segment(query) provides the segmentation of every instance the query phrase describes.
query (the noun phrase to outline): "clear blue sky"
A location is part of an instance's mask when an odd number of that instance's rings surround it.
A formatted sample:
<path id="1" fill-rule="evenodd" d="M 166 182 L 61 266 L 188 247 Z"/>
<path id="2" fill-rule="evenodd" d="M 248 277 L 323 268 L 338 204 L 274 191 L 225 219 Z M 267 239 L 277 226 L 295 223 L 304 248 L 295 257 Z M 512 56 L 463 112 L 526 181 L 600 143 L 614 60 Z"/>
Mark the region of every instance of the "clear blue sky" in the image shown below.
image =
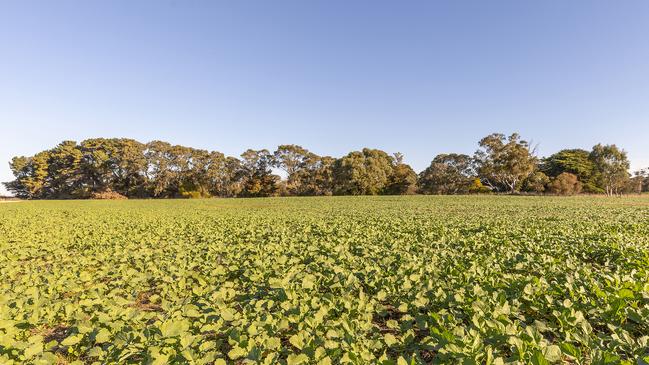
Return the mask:
<path id="1" fill-rule="evenodd" d="M 129 137 L 144 141 L 156 139 L 237 155 L 247 148 L 271 148 L 284 143 L 298 143 L 319 154 L 336 156 L 367 146 L 405 154 L 406 160 L 418 171 L 426 167 L 435 154 L 446 152 L 473 153 L 480 137 L 493 132 L 517 132 L 539 144 L 539 153 L 545 156 L 565 147 L 589 148 L 599 142 L 619 144 L 628 151 L 634 168 L 649 167 L 649 1 L 610 1 L 346 1 L 13 1 L 0 2 L 0 182 L 12 179 L 7 162 L 13 155 L 30 155 L 66 139 L 79 140 L 91 137 Z"/>

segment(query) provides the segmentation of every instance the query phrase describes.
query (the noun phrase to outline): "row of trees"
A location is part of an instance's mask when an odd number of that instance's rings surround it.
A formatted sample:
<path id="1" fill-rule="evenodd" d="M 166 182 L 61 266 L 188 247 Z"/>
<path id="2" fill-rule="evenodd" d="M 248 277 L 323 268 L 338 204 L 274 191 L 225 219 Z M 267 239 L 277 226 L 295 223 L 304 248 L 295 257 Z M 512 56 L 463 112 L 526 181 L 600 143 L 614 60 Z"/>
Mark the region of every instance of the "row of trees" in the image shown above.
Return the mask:
<path id="1" fill-rule="evenodd" d="M 322 157 L 296 145 L 281 145 L 272 153 L 267 150 L 246 150 L 239 158 L 229 157 L 219 152 L 213 152 L 156 141 L 144 144 L 131 139 L 111 139 L 97 138 L 81 142 L 65 141 L 52 149 L 40 152 L 30 157 L 14 157 L 10 165 L 16 180 L 4 184 L 17 197 L 34 199 L 71 198 L 86 198 L 109 191 L 129 197 L 152 197 L 159 198 L 182 197 L 252 197 L 282 195 L 361 195 L 414 193 L 418 175 L 403 162 L 400 153 L 391 156 L 381 150 L 367 149 L 352 152 L 342 158 Z M 273 172 L 273 168 L 285 170 L 287 178 L 283 180 Z"/>
<path id="2" fill-rule="evenodd" d="M 29 157 L 14 157 L 10 165 L 16 180 L 4 184 L 17 197 L 33 199 L 87 198 L 108 192 L 129 197 L 145 198 L 200 197 L 254 197 L 284 195 L 308 196 L 312 195 L 451 194 L 498 192 L 516 193 L 521 192 L 572 194 L 581 192 L 614 194 L 649 191 L 649 173 L 645 170 L 632 176 L 628 173 L 629 163 L 625 152 L 612 145 L 596 145 L 590 152 L 576 149 L 561 151 L 545 159 L 538 159 L 530 145 L 516 134 L 507 137 L 501 134 L 492 134 L 482 139 L 474 155 L 442 154 L 435 157 L 428 168 L 418 174 L 403 161 L 403 155 L 398 153 L 391 155 L 381 150 L 365 148 L 338 158 L 317 155 L 298 145 L 281 145 L 274 151 L 249 149 L 238 158 L 226 156 L 222 153 L 175 145 L 159 141 L 143 143 L 130 139 L 89 139 L 80 143 L 65 141 L 54 148 Z M 273 172 L 280 168 L 286 173 L 284 179 Z"/>
<path id="3" fill-rule="evenodd" d="M 508 137 L 501 134 L 492 134 L 479 141 L 479 148 L 473 156 L 458 154 L 446 154 L 435 157 L 430 166 L 419 175 L 419 187 L 422 192 L 436 194 L 452 194 L 488 191 L 516 193 L 520 191 L 534 193 L 550 193 L 568 195 L 584 192 L 594 194 L 618 195 L 625 193 L 639 193 L 649 191 L 649 170 L 643 170 L 629 175 L 630 164 L 625 152 L 614 145 L 596 145 L 589 151 L 578 149 L 564 149 L 546 158 L 537 158 L 534 149 L 516 133 Z"/>

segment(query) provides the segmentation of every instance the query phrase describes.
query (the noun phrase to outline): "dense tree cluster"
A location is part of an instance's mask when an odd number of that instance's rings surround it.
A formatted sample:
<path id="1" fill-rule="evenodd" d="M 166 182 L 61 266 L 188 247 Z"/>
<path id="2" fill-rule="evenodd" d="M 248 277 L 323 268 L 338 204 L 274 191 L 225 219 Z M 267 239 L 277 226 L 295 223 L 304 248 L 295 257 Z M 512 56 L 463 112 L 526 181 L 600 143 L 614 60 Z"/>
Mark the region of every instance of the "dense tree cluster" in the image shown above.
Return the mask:
<path id="1" fill-rule="evenodd" d="M 30 157 L 16 157 L 9 163 L 16 180 L 4 184 L 16 197 L 32 199 L 59 199 L 121 196 L 135 198 L 216 197 L 256 197 L 290 195 L 301 196 L 333 195 L 424 194 L 507 193 L 548 193 L 569 195 L 581 192 L 609 194 L 649 192 L 649 169 L 629 174 L 629 162 L 625 152 L 614 145 L 595 145 L 591 152 L 579 149 L 565 149 L 543 159 L 536 158 L 533 147 L 517 135 L 492 134 L 479 141 L 479 147 L 473 156 L 452 153 L 437 155 L 425 170 L 418 174 L 404 162 L 401 153 L 390 155 L 382 150 L 365 148 L 338 158 L 317 155 L 298 145 L 281 145 L 274 151 L 248 149 L 238 158 L 226 156 L 219 152 L 191 148 L 158 141 L 143 143 L 130 139 L 89 139 L 80 143 L 65 141 L 52 149 L 40 152 Z M 285 179 L 276 174 L 276 170 L 283 170 Z"/>

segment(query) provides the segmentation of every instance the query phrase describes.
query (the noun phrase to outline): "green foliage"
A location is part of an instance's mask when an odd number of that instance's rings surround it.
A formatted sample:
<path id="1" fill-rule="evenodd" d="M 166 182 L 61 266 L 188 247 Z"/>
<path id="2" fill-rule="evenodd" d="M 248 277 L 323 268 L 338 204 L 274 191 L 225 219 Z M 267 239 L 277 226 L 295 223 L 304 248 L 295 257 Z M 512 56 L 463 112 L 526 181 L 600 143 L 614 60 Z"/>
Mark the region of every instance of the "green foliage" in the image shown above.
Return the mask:
<path id="1" fill-rule="evenodd" d="M 286 195 L 331 195 L 333 187 L 332 178 L 333 173 L 332 168 L 334 159 L 330 157 L 322 157 L 310 152 L 301 146 L 293 145 L 280 145 L 273 154 L 274 160 L 274 166 L 285 171 L 287 178 L 285 182 Z"/>
<path id="2" fill-rule="evenodd" d="M 594 178 L 599 187 L 603 188 L 607 195 L 616 195 L 622 193 L 630 177 L 628 172 L 630 164 L 627 157 L 626 152 L 613 145 L 605 145 L 597 144 L 593 149 L 589 156 L 594 165 Z"/>
<path id="3" fill-rule="evenodd" d="M 605 193 L 609 195 L 619 194 L 623 192 L 642 190 L 642 181 L 636 180 L 634 186 L 630 185 L 628 169 L 629 163 L 625 152 L 614 145 L 605 145 L 599 144 L 594 146 L 591 152 L 579 149 L 569 149 L 558 152 L 543 160 L 540 169 L 554 179 L 564 173 L 575 175 L 587 193 Z"/>
<path id="4" fill-rule="evenodd" d="M 514 193 L 519 191 L 524 180 L 527 178 L 535 171 L 537 159 L 532 152 L 531 147 L 527 141 L 521 140 L 519 135 L 516 132 L 508 137 L 502 134 L 496 133 L 483 138 L 479 143 L 480 148 L 475 152 L 474 159 L 477 165 L 477 171 L 479 176 L 484 184 L 489 186 L 493 190 L 499 192 L 507 192 Z"/>
<path id="5" fill-rule="evenodd" d="M 565 172 L 570 173 L 577 176 L 582 183 L 587 183 L 591 178 L 595 169 L 594 161 L 591 161 L 589 152 L 581 149 L 564 149 L 552 155 L 547 158 L 543 159 L 541 166 L 541 170 L 550 177 L 554 178 Z"/>
<path id="6" fill-rule="evenodd" d="M 555 194 L 562 195 L 572 195 L 579 194 L 582 189 L 582 185 L 577 176 L 566 172 L 564 172 L 558 176 L 553 179 L 549 185 L 550 192 Z"/>
<path id="7" fill-rule="evenodd" d="M 362 151 L 355 151 L 335 161 L 333 168 L 334 188 L 334 194 L 341 195 L 377 195 L 385 192 L 392 174 L 394 161 L 388 154 L 383 151 L 375 149 L 364 148 Z"/>
<path id="8" fill-rule="evenodd" d="M 243 178 L 242 183 L 243 189 L 242 196 L 249 197 L 264 197 L 273 196 L 277 190 L 277 184 L 279 177 L 272 174 L 271 168 L 274 162 L 273 155 L 266 150 L 255 150 L 249 149 L 242 154 L 242 174 Z"/>
<path id="9" fill-rule="evenodd" d="M 92 199 L 103 200 L 123 200 L 128 198 L 125 196 L 111 190 L 105 190 L 107 191 L 93 193 L 90 198 Z"/>
<path id="10" fill-rule="evenodd" d="M 219 152 L 202 150 L 156 141 L 143 144 L 133 140 L 96 138 L 80 142 L 66 141 L 51 150 L 44 151 L 30 157 L 15 157 L 10 165 L 16 179 L 4 185 L 18 197 L 28 199 L 85 199 L 110 191 L 131 198 L 202 198 L 214 196 L 223 197 L 263 197 L 281 195 L 332 195 L 335 189 L 338 194 L 414 194 L 417 176 L 410 166 L 380 150 L 365 149 L 339 159 L 318 156 L 297 145 L 281 145 L 273 154 L 266 150 L 246 150 L 239 159 L 225 156 Z M 273 173 L 272 167 L 283 169 L 287 175 L 285 182 Z"/>
<path id="11" fill-rule="evenodd" d="M 579 149 L 563 150 L 545 159 L 538 165 L 531 146 L 516 133 L 508 136 L 496 133 L 482 138 L 473 158 L 462 154 L 442 154 L 435 157 L 428 168 L 417 175 L 411 167 L 403 162 L 403 154 L 397 153 L 392 156 L 381 150 L 365 148 L 338 158 L 317 155 L 298 145 L 281 145 L 273 152 L 249 149 L 238 158 L 225 156 L 221 153 L 155 141 L 144 144 L 131 139 L 105 138 L 88 139 L 80 143 L 65 141 L 54 148 L 28 157 L 16 157 L 9 163 L 16 180 L 4 183 L 7 189 L 18 197 L 28 199 L 85 199 L 109 191 L 131 198 L 168 198 L 243 197 L 343 195 L 401 195 L 419 192 L 425 194 L 458 194 L 484 192 L 516 193 L 522 191 L 543 193 L 548 185 L 548 177 L 554 179 L 563 173 L 576 175 L 585 192 L 613 194 L 649 192 L 649 179 L 642 172 L 630 179 L 628 159 L 625 152 L 614 145 L 596 145 L 590 153 Z M 286 180 L 274 174 L 273 167 L 286 172 Z M 487 188 L 471 184 L 478 177 Z"/>
<path id="12" fill-rule="evenodd" d="M 625 190 L 630 193 L 637 194 L 647 192 L 649 192 L 649 169 L 640 170 L 635 172 L 633 177 L 630 179 L 628 184 Z"/>
<path id="13" fill-rule="evenodd" d="M 646 223 L 648 199 L 463 196 L 457 197 L 416 196 L 412 197 L 360 197 L 191 200 L 41 201 L 0 205 L 0 364 L 104 363 L 109 364 L 221 364 L 244 363 L 285 364 L 642 364 L 649 354 L 649 227 Z"/>
<path id="14" fill-rule="evenodd" d="M 210 197 L 209 193 L 205 191 L 193 190 L 185 190 L 181 188 L 180 193 L 181 197 L 189 199 L 195 199 L 208 198 Z"/>
<path id="15" fill-rule="evenodd" d="M 474 178 L 469 188 L 469 193 L 474 194 L 488 194 L 492 193 L 492 190 L 487 187 L 484 186 L 479 178 Z"/>
<path id="16" fill-rule="evenodd" d="M 545 192 L 547 187 L 550 182 L 550 178 L 547 175 L 540 171 L 537 171 L 529 176 L 523 183 L 523 190 L 527 192 L 540 193 Z"/>
<path id="17" fill-rule="evenodd" d="M 416 188 L 418 177 L 414 170 L 407 164 L 400 162 L 394 165 L 388 180 L 388 184 L 383 193 L 390 195 L 396 195 L 413 194 L 416 192 Z"/>
<path id="18" fill-rule="evenodd" d="M 459 154 L 440 154 L 434 158 L 429 167 L 420 173 L 419 178 L 419 188 L 421 193 L 428 194 L 460 194 L 469 192 L 473 180 L 472 176 L 474 176 L 473 162 L 470 156 Z"/>

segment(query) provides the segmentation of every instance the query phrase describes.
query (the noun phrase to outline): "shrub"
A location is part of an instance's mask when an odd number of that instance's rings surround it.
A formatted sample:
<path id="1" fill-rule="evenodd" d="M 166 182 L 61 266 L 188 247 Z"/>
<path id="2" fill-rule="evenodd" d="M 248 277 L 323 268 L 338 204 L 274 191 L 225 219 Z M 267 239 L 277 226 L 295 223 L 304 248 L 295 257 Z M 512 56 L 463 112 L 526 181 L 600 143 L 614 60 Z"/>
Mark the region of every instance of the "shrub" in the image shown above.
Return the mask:
<path id="1" fill-rule="evenodd" d="M 205 189 L 201 187 L 195 188 L 194 186 L 190 185 L 188 187 L 182 186 L 184 187 L 181 187 L 179 192 L 181 197 L 183 198 L 190 199 L 196 199 L 207 198 L 211 197 L 211 194 Z"/>
<path id="2" fill-rule="evenodd" d="M 582 183 L 578 179 L 576 175 L 569 173 L 564 172 L 554 178 L 550 185 L 550 192 L 561 195 L 570 195 L 579 194 L 582 189 Z"/>
<path id="3" fill-rule="evenodd" d="M 484 186 L 479 178 L 475 178 L 469 188 L 469 193 L 474 194 L 487 194 L 492 193 L 491 189 L 487 188 L 489 187 Z"/>
<path id="4" fill-rule="evenodd" d="M 536 172 L 529 176 L 525 181 L 523 185 L 523 190 L 527 192 L 538 193 L 543 193 L 546 189 L 546 187 L 550 181 L 547 175 L 542 172 Z"/>
<path id="5" fill-rule="evenodd" d="M 127 197 L 117 192 L 110 190 L 112 189 L 108 189 L 100 192 L 93 192 L 90 197 L 90 199 L 105 200 L 121 200 L 128 199 Z"/>

